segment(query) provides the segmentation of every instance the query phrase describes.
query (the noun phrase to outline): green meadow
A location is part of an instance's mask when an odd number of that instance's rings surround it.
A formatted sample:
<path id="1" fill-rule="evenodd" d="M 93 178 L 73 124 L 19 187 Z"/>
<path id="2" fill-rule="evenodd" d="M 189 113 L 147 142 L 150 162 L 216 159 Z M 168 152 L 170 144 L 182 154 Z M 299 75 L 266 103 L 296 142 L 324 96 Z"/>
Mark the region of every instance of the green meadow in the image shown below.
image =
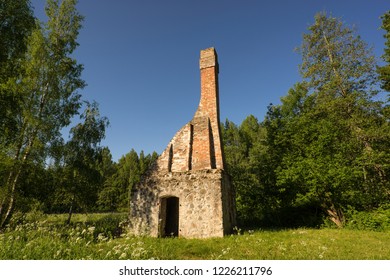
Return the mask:
<path id="1" fill-rule="evenodd" d="M 198 239 L 135 237 L 126 232 L 126 214 L 92 214 L 88 215 L 76 214 L 73 218 L 73 222 L 69 225 L 65 225 L 66 215 L 43 215 L 26 217 L 15 225 L 11 225 L 0 234 L 0 259 L 55 260 L 78 260 L 82 259 L 105 260 L 116 260 L 127 259 L 142 260 L 146 259 L 163 260 L 171 260 L 175 259 L 186 260 L 225 260 L 232 259 L 305 260 L 390 260 L 390 233 L 386 231 L 372 231 L 345 229 L 311 229 L 305 228 L 272 230 L 266 229 L 242 230 L 238 229 L 237 233 L 223 238 Z"/>

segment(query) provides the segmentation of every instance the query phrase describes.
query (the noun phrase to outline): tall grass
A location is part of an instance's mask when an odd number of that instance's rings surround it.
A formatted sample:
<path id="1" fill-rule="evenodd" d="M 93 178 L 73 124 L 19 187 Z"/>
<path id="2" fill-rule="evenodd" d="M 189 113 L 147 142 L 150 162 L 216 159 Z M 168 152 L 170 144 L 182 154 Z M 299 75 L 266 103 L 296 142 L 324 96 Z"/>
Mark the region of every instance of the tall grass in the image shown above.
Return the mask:
<path id="1" fill-rule="evenodd" d="M 0 235 L 0 259 L 41 259 L 45 260 L 60 259 L 157 259 L 267 259 L 294 260 L 303 259 L 307 260 L 336 259 L 390 259 L 390 232 L 380 232 L 345 229 L 316 229 L 268 230 L 248 231 L 222 238 L 198 239 L 170 238 L 160 239 L 148 237 L 135 237 L 125 233 L 126 226 L 125 215 L 97 215 L 76 215 L 71 225 L 65 226 L 66 216 L 43 215 L 37 220 L 29 220 L 8 229 Z"/>

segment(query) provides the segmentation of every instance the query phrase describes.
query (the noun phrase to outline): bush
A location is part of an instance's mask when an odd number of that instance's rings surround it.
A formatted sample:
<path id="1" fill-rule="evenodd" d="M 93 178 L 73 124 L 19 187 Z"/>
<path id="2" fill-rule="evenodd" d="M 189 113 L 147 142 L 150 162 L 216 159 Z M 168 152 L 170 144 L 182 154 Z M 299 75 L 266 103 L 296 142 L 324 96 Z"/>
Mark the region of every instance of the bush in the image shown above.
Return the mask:
<path id="1" fill-rule="evenodd" d="M 284 207 L 264 214 L 263 218 L 259 224 L 254 224 L 261 227 L 270 228 L 297 228 L 301 227 L 310 228 L 320 228 L 324 223 L 325 217 L 322 211 L 315 205 L 306 204 L 304 205 Z"/>
<path id="2" fill-rule="evenodd" d="M 360 212 L 355 210 L 351 210 L 346 213 L 346 223 L 345 227 L 351 229 L 365 230 L 384 231 L 390 230 L 390 207 L 381 207 L 373 211 L 367 212 Z"/>
<path id="3" fill-rule="evenodd" d="M 119 237 L 124 231 L 127 224 L 127 214 L 126 216 L 122 214 L 110 214 L 102 217 L 94 221 L 88 221 L 87 224 L 88 224 L 95 227 L 94 231 L 94 235 L 96 239 L 99 235 L 103 235 L 105 237 L 112 238 Z"/>

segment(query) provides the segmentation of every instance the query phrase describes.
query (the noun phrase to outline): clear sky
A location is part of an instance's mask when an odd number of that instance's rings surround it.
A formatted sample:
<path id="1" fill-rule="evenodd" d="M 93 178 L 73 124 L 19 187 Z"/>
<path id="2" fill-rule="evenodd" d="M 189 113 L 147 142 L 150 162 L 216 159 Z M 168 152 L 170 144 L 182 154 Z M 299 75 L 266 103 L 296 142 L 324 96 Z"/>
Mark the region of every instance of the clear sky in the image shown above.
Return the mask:
<path id="1" fill-rule="evenodd" d="M 302 35 L 313 22 L 315 13 L 323 11 L 340 18 L 350 26 L 355 25 L 360 36 L 372 47 L 377 58 L 383 53 L 384 42 L 380 16 L 390 9 L 390 0 L 180 0 L 79 0 L 78 8 L 85 19 L 79 38 L 80 45 L 74 55 L 84 66 L 83 78 L 89 85 L 81 91 L 85 99 L 98 101 L 101 114 L 109 118 L 110 126 L 106 132 L 106 137 L 102 144 L 109 147 L 115 161 L 133 148 L 138 152 L 162 152 L 176 132 L 192 118 L 198 106 L 200 95 L 199 60 L 199 50 L 214 46 L 217 50 L 220 67 L 219 80 L 221 121 L 228 119 L 239 125 L 250 113 L 263 121 L 269 103 L 278 104 L 280 100 L 295 83 L 301 80 L 298 70 L 300 56 L 293 50 L 302 43 Z M 44 0 L 32 0 L 36 15 L 44 20 Z"/>

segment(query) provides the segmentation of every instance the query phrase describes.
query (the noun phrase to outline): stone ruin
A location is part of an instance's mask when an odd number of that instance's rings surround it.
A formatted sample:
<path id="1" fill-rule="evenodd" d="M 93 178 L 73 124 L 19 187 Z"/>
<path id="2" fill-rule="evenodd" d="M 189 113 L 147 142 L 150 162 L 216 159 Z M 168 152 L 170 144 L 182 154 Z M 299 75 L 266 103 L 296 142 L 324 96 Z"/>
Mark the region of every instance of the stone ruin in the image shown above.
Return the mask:
<path id="1" fill-rule="evenodd" d="M 235 201 L 233 188 L 228 175 L 224 169 L 224 157 L 220 130 L 219 105 L 218 74 L 219 70 L 216 52 L 214 48 L 201 50 L 200 59 L 201 97 L 199 106 L 192 120 L 179 130 L 157 160 L 156 164 L 149 170 L 138 185 L 132 189 L 130 201 L 130 228 L 135 235 L 148 235 L 156 237 L 175 236 L 189 238 L 197 238 L 220 237 L 231 233 L 236 223 Z"/>

